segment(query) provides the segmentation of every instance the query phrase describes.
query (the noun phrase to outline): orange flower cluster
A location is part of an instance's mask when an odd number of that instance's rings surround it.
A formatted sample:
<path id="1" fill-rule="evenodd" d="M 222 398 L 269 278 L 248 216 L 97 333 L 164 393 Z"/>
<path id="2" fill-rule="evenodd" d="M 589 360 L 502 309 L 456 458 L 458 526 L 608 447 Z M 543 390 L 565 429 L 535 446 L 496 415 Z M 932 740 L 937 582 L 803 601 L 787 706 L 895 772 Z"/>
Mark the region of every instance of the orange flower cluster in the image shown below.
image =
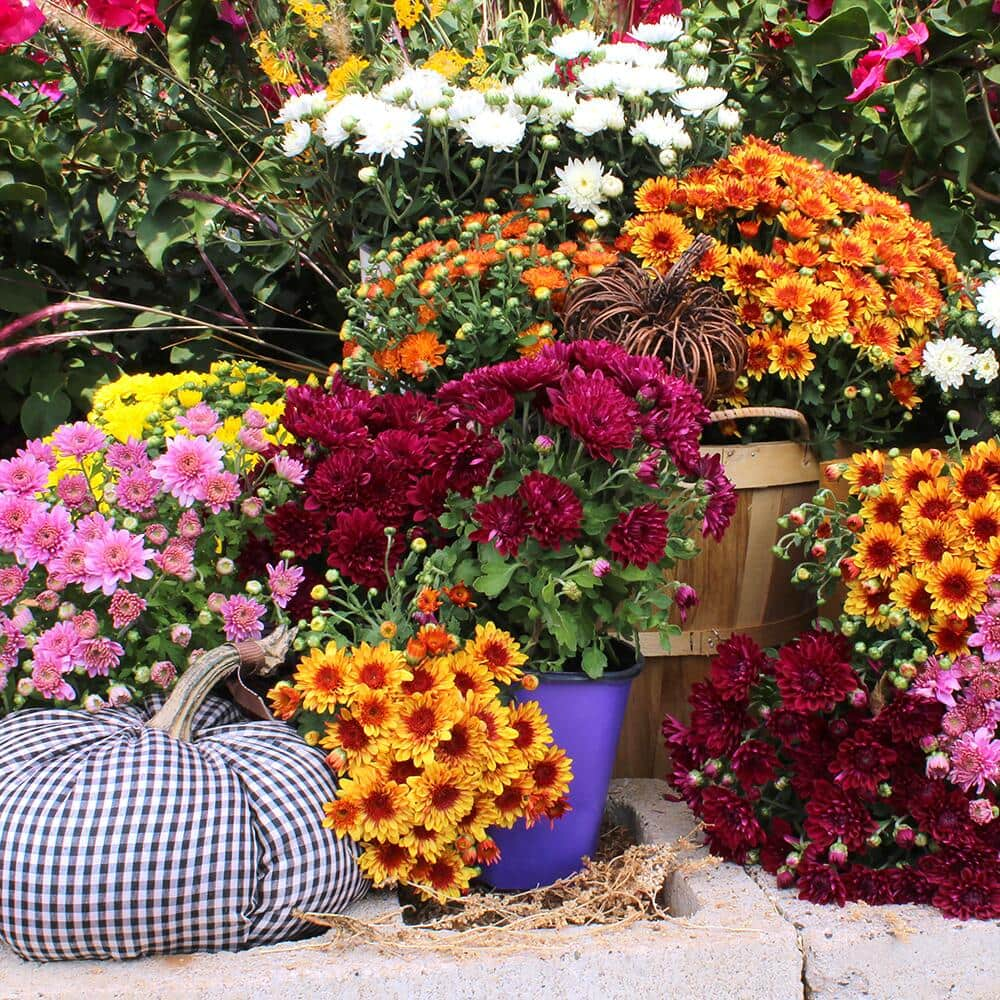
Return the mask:
<path id="1" fill-rule="evenodd" d="M 382 383 L 421 383 L 436 373 L 448 379 L 480 366 L 538 352 L 554 336 L 556 320 L 570 285 L 578 279 L 596 274 L 618 258 L 617 252 L 587 238 L 548 245 L 544 238 L 554 225 L 547 210 L 525 206 L 505 214 L 478 212 L 459 220 L 426 221 L 420 233 L 394 238 L 389 251 L 372 259 L 387 272 L 384 277 L 361 283 L 350 293 L 349 318 L 342 333 L 351 366 Z"/>
<path id="2" fill-rule="evenodd" d="M 625 224 L 623 236 L 643 264 L 661 273 L 668 269 L 701 231 L 717 237 L 694 273 L 703 280 L 717 279 L 732 296 L 748 332 L 748 371 L 754 403 L 773 403 L 790 392 L 775 385 L 775 379 L 798 386 L 797 397 L 785 401 L 829 411 L 831 398 L 852 400 L 865 386 L 889 406 L 911 410 L 921 402 L 911 374 L 920 365 L 921 351 L 958 276 L 951 252 L 934 236 L 928 223 L 911 218 L 907 205 L 852 176 L 839 174 L 752 137 L 713 166 L 693 169 L 680 179 L 659 178 L 646 181 L 637 192 L 638 215 Z M 753 392 L 752 383 L 770 379 L 765 393 Z M 727 401 L 738 405 L 749 401 L 745 397 Z"/>
<path id="3" fill-rule="evenodd" d="M 341 778 L 336 801 L 326 803 L 324 825 L 362 845 L 359 865 L 376 886 L 410 882 L 428 899 L 463 895 L 482 865 L 496 861 L 500 852 L 488 832 L 491 827 L 510 827 L 523 816 L 529 825 L 543 817 L 554 819 L 565 813 L 572 766 L 564 751 L 553 745 L 551 729 L 536 701 L 505 705 L 500 699 L 500 689 L 529 679 L 520 670 L 527 659 L 510 635 L 489 623 L 475 626 L 475 636 L 462 645 L 440 625 L 426 624 L 399 650 L 387 642 L 311 650 L 300 662 L 292 684 L 283 683 L 269 693 L 276 714 L 287 719 L 300 712 L 307 740 L 328 750 L 327 762 Z M 419 599 L 434 605 L 439 591 L 425 591 Z"/>
<path id="4" fill-rule="evenodd" d="M 909 624 L 929 634 L 939 653 L 953 656 L 966 651 L 973 618 L 987 601 L 987 580 L 1000 572 L 1000 441 L 994 439 L 974 445 L 959 462 L 950 462 L 939 450 L 914 450 L 891 459 L 877 450 L 856 454 L 840 468 L 860 509 L 847 518 L 847 527 L 855 532 L 852 555 L 841 561 L 841 569 L 849 582 L 844 611 L 882 632 Z"/>

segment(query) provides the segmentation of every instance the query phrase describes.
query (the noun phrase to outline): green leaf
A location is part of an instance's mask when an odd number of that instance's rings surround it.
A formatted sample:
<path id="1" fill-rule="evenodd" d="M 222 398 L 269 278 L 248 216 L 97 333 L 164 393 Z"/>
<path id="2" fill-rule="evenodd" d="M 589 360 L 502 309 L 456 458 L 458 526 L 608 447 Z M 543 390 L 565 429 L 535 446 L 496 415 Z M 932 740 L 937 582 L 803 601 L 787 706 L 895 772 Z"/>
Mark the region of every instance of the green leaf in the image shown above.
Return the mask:
<path id="1" fill-rule="evenodd" d="M 54 68 L 47 68 L 32 60 L 18 54 L 5 54 L 0 56 L 0 86 L 12 83 L 36 80 L 46 80 L 58 77 L 61 73 Z"/>
<path id="2" fill-rule="evenodd" d="M 45 307 L 48 300 L 44 287 L 24 272 L 11 270 L 0 270 L 0 307 L 5 311 L 20 315 L 25 315 Z"/>
<path id="3" fill-rule="evenodd" d="M 167 31 L 167 46 L 169 62 L 179 79 L 186 83 L 190 81 L 203 35 L 200 29 L 207 7 L 205 0 L 183 0 L 177 8 Z"/>
<path id="4" fill-rule="evenodd" d="M 839 136 L 826 126 L 814 123 L 809 123 L 800 126 L 789 133 L 783 147 L 792 153 L 812 159 L 818 159 L 829 168 L 834 169 L 841 158 L 849 152 L 852 144 L 849 137 Z"/>
<path id="5" fill-rule="evenodd" d="M 924 72 L 917 70 L 896 84 L 894 94 L 894 109 L 903 133 L 922 159 L 932 162 L 938 159 L 946 147 L 965 137 L 971 131 L 966 106 L 966 88 L 961 76 L 957 72 L 950 70 Z"/>
<path id="6" fill-rule="evenodd" d="M 819 23 L 808 23 L 800 21 L 788 22 L 788 29 L 797 41 L 785 51 L 785 55 L 792 63 L 803 87 L 810 92 L 818 67 L 845 62 L 870 46 L 871 27 L 866 12 L 859 7 L 852 7 L 831 15 Z"/>
<path id="7" fill-rule="evenodd" d="M 584 672 L 588 677 L 595 678 L 601 677 L 607 666 L 608 662 L 607 657 L 603 650 L 600 646 L 592 645 L 585 650 L 582 657 L 582 668 Z"/>
<path id="8" fill-rule="evenodd" d="M 184 241 L 190 236 L 191 228 L 183 208 L 174 204 L 165 204 L 155 211 L 147 213 L 139 224 L 136 231 L 136 241 L 153 267 L 162 270 L 164 254 L 171 245 Z"/>
<path id="9" fill-rule="evenodd" d="M 10 202 L 31 203 L 43 206 L 47 203 L 47 191 L 41 186 L 25 183 L 10 183 L 0 186 L 0 202 Z"/>
<path id="10" fill-rule="evenodd" d="M 21 410 L 21 425 L 26 435 L 30 438 L 42 437 L 49 433 L 69 416 L 71 408 L 71 402 L 67 394 L 60 389 L 50 394 L 35 393 L 26 399 Z"/>
<path id="11" fill-rule="evenodd" d="M 516 562 L 511 561 L 498 566 L 491 567 L 474 581 L 473 588 L 485 596 L 492 598 L 499 596 L 508 585 L 518 565 Z"/>

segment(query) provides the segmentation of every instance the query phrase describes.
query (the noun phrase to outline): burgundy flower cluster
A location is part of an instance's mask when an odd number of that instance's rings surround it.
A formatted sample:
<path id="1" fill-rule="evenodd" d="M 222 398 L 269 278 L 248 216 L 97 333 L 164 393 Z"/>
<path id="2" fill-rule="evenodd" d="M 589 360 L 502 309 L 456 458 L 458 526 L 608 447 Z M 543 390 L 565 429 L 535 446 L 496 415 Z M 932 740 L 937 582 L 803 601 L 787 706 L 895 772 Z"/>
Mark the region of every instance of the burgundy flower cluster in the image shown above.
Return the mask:
<path id="1" fill-rule="evenodd" d="M 995 665 L 970 656 L 952 664 L 930 658 L 906 689 L 886 682 L 879 662 L 852 663 L 852 649 L 841 636 L 811 630 L 769 657 L 746 636 L 736 636 L 720 646 L 708 680 L 693 686 L 689 726 L 669 716 L 663 730 L 672 763 L 671 784 L 703 822 L 712 852 L 741 863 L 758 862 L 785 887 L 795 886 L 801 898 L 818 903 L 930 903 L 950 917 L 991 919 L 1000 917 L 1000 808 L 998 804 L 1000 694 Z"/>

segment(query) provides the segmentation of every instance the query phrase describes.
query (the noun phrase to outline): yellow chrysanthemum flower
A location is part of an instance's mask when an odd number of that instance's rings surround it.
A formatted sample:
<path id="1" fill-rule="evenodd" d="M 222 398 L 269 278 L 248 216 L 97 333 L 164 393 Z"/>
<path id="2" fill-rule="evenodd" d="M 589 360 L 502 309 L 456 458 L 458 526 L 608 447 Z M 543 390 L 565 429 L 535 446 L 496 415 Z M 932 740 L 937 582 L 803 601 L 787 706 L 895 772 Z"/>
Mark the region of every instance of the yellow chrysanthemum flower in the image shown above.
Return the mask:
<path id="1" fill-rule="evenodd" d="M 306 710 L 318 712 L 330 712 L 345 700 L 349 666 L 349 659 L 346 653 L 332 645 L 323 650 L 313 649 L 300 661 L 294 677 L 296 688 L 303 694 L 303 706 Z"/>
<path id="2" fill-rule="evenodd" d="M 527 656 L 521 652 L 518 644 L 509 633 L 499 629 L 490 621 L 485 625 L 475 625 L 475 639 L 466 644 L 466 650 L 478 664 L 486 668 L 497 682 L 506 684 L 516 682 L 521 676 L 520 668 L 527 660 Z"/>
<path id="3" fill-rule="evenodd" d="M 411 30 L 418 22 L 424 10 L 423 0 L 395 0 L 394 5 L 395 16 L 399 26 L 405 30 Z"/>
<path id="4" fill-rule="evenodd" d="M 319 31 L 331 18 L 331 10 L 323 3 L 318 3 L 311 0 L 289 0 L 289 8 L 291 12 L 301 18 L 309 32 L 310 37 L 316 37 Z"/>
<path id="5" fill-rule="evenodd" d="M 475 799 L 474 790 L 464 773 L 445 764 L 434 761 L 428 764 L 421 773 L 408 780 L 409 800 L 417 821 L 430 830 L 442 830 L 453 829 L 460 819 L 472 809 Z"/>
<path id="6" fill-rule="evenodd" d="M 261 68 L 272 84 L 286 86 L 294 86 L 300 82 L 299 77 L 288 63 L 280 58 L 267 32 L 261 32 L 251 41 L 250 46 L 257 55 Z"/>
<path id="7" fill-rule="evenodd" d="M 436 71 L 450 81 L 455 79 L 471 61 L 452 48 L 438 50 L 425 61 L 423 68 Z M 434 16 L 432 7 L 432 17 Z"/>
<path id="8" fill-rule="evenodd" d="M 329 100 L 336 101 L 340 99 L 359 82 L 362 72 L 370 65 L 369 61 L 354 55 L 352 55 L 339 66 L 330 71 L 326 88 L 326 93 Z"/>
<path id="9" fill-rule="evenodd" d="M 369 844 L 359 858 L 357 862 L 364 873 L 377 888 L 388 884 L 408 880 L 409 874 L 416 860 L 412 852 L 405 846 L 389 841 L 376 841 Z"/>

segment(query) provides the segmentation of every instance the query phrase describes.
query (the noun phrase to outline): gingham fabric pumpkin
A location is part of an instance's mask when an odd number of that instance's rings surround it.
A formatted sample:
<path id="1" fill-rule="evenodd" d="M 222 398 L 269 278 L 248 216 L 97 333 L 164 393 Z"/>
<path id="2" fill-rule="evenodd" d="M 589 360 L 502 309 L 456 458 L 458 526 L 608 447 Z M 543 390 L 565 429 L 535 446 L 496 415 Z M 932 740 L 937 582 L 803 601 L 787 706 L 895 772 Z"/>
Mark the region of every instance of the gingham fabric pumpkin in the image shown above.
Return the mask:
<path id="1" fill-rule="evenodd" d="M 227 646 L 204 655 L 181 679 L 175 692 L 152 720 L 136 709 L 107 710 L 94 715 L 62 710 L 26 710 L 0 720 L 0 938 L 26 959 L 123 958 L 204 950 L 233 950 L 310 935 L 318 929 L 293 915 L 294 910 L 329 912 L 339 911 L 365 892 L 355 845 L 322 827 L 322 803 L 335 797 L 335 783 L 321 752 L 309 747 L 284 723 L 246 720 L 231 704 L 206 696 L 217 681 L 235 669 L 242 656 L 261 659 L 265 647 L 279 663 L 288 644 L 284 634 L 275 641 Z"/>

